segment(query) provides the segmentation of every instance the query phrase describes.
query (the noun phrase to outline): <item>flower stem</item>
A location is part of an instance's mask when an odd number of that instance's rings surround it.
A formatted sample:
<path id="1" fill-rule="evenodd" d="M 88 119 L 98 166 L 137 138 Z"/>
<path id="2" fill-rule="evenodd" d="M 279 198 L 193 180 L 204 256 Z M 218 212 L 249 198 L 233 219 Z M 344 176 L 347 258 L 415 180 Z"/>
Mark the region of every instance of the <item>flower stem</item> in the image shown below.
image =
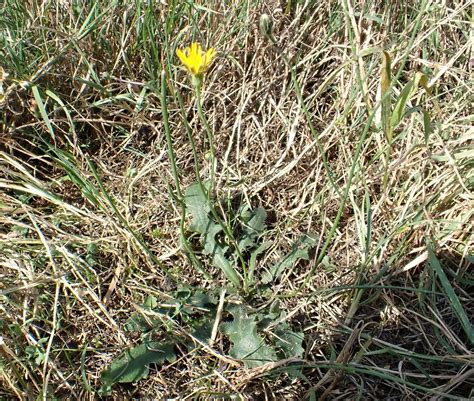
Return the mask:
<path id="1" fill-rule="evenodd" d="M 177 201 L 181 206 L 180 233 L 180 240 L 185 250 L 190 261 L 195 267 L 206 279 L 210 280 L 211 278 L 209 274 L 204 269 L 200 261 L 196 256 L 185 234 L 186 206 L 181 189 L 174 151 L 172 138 L 169 123 L 169 118 L 166 97 L 167 90 L 166 89 L 166 74 L 163 69 L 161 76 L 161 97 L 162 113 L 168 153 L 171 165 L 173 178 L 175 182 L 177 197 Z"/>
<path id="2" fill-rule="evenodd" d="M 201 86 L 196 84 L 196 100 L 198 112 L 201 121 L 205 128 L 209 144 L 209 151 L 210 155 L 209 159 L 210 165 L 210 185 L 209 192 L 212 193 L 214 189 L 215 185 L 215 181 L 216 161 L 215 154 L 214 137 L 213 132 L 205 115 L 203 111 L 202 105 Z"/>
<path id="3" fill-rule="evenodd" d="M 206 196 L 209 202 L 211 212 L 215 220 L 222 228 L 226 237 L 232 245 L 236 252 L 242 267 L 243 275 L 243 286 L 244 292 L 248 292 L 249 283 L 247 271 L 247 266 L 236 240 L 228 223 L 219 216 L 212 201 L 212 195 L 215 190 L 215 184 L 216 162 L 214 140 L 213 132 L 206 117 L 202 107 L 201 85 L 195 85 L 196 93 L 196 100 L 199 117 L 206 131 L 209 144 L 210 162 L 210 185 L 208 191 L 204 186 L 199 177 L 198 178 L 202 191 Z M 195 153 L 194 148 L 193 151 Z"/>

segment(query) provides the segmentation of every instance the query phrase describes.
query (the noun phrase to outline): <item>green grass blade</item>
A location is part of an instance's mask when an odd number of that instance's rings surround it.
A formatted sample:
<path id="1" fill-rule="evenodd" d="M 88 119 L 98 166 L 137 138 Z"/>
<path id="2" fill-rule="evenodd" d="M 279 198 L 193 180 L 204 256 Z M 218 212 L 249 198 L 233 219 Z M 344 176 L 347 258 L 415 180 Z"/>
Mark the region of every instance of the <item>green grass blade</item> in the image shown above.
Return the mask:
<path id="1" fill-rule="evenodd" d="M 52 125 L 45 107 L 45 105 L 42 98 L 36 85 L 35 85 L 33 86 L 32 87 L 32 91 L 39 110 L 40 114 L 44 121 L 53 140 L 54 142 L 55 140 L 55 134 Z"/>
<path id="2" fill-rule="evenodd" d="M 428 260 L 430 265 L 436 273 L 439 279 L 453 310 L 458 318 L 460 322 L 463 329 L 468 337 L 471 344 L 474 344 L 474 329 L 460 301 L 446 275 L 441 264 L 435 254 L 431 246 L 428 246 Z"/>
<path id="3" fill-rule="evenodd" d="M 391 143 L 392 141 L 392 127 L 390 123 L 391 109 L 391 98 L 387 94 L 391 88 L 391 58 L 388 52 L 384 51 L 382 53 L 382 63 L 380 80 L 381 98 L 381 118 L 382 128 L 388 142 Z"/>
<path id="4" fill-rule="evenodd" d="M 428 90 L 426 85 L 427 79 L 423 73 L 417 72 L 413 78 L 405 85 L 400 94 L 395 105 L 393 112 L 391 116 L 390 124 L 392 130 L 396 128 L 399 125 L 405 114 L 406 106 L 411 97 L 418 89 L 419 85 L 423 86 L 428 92 Z"/>

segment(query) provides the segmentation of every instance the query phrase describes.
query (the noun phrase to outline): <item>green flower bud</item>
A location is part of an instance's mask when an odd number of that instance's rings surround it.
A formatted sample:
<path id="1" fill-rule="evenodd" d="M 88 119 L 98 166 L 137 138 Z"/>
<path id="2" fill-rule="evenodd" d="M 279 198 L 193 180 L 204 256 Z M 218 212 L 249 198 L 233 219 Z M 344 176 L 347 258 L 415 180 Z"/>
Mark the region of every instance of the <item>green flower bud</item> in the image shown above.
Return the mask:
<path id="1" fill-rule="evenodd" d="M 203 80 L 203 78 L 202 74 L 200 75 L 191 75 L 191 81 L 192 85 L 196 88 L 201 88 Z"/>
<path id="2" fill-rule="evenodd" d="M 274 40 L 273 37 L 273 21 L 269 15 L 267 14 L 262 14 L 260 18 L 259 25 L 260 30 L 263 35 L 268 39 L 272 41 Z"/>

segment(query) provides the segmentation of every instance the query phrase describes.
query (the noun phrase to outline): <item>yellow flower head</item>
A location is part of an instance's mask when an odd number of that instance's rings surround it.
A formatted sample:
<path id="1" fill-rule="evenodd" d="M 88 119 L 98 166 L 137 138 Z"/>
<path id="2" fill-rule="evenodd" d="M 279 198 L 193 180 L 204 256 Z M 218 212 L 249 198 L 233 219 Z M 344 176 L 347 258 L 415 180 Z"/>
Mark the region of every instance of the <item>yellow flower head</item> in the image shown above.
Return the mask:
<path id="1" fill-rule="evenodd" d="M 193 42 L 190 46 L 185 49 L 186 50 L 177 49 L 176 53 L 179 58 L 190 74 L 195 78 L 202 79 L 203 74 L 206 72 L 216 54 L 216 50 L 213 48 L 208 49 L 207 52 L 203 52 L 201 45 L 198 43 Z"/>

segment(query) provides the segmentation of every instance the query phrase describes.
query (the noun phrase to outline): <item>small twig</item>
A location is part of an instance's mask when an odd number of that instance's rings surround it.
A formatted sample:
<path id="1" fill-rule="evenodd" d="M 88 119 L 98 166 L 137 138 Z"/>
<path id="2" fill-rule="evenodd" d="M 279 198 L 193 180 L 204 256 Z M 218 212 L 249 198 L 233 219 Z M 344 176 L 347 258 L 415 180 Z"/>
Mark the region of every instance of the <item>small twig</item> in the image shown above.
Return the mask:
<path id="1" fill-rule="evenodd" d="M 224 307 L 226 291 L 227 290 L 223 289 L 220 295 L 220 298 L 218 308 L 216 313 L 216 317 L 212 331 L 210 343 L 211 347 L 214 342 L 217 336 L 218 328 L 219 325 L 221 320 Z"/>

